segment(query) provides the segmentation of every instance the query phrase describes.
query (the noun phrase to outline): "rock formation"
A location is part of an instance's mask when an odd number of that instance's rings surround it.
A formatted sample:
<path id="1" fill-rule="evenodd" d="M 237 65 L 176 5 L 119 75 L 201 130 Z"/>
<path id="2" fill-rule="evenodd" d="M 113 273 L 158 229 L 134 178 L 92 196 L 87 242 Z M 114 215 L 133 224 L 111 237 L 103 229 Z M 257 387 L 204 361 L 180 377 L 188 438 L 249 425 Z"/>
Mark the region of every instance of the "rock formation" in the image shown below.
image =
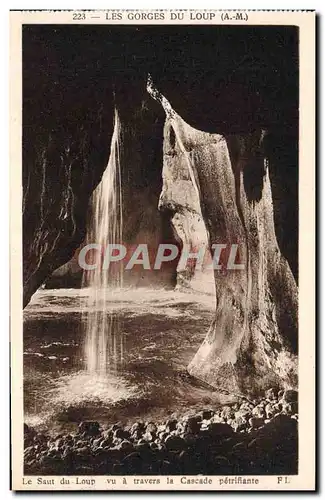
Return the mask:
<path id="1" fill-rule="evenodd" d="M 163 185 L 159 203 L 159 211 L 169 211 L 172 215 L 171 221 L 175 231 L 182 244 L 182 249 L 186 244 L 190 251 L 194 253 L 201 251 L 206 255 L 201 267 L 196 268 L 196 261 L 188 261 L 182 265 L 182 260 L 179 261 L 177 269 L 177 285 L 178 289 L 189 288 L 202 292 L 214 294 L 214 283 L 213 270 L 208 268 L 211 263 L 211 259 L 207 232 L 202 215 L 199 196 L 190 175 L 187 154 L 182 151 L 178 142 L 173 128 L 169 119 L 167 117 L 164 132 Z"/>
<path id="2" fill-rule="evenodd" d="M 287 386 L 296 386 L 297 324 L 297 275 L 298 97 L 297 30 L 293 27 L 191 27 L 153 27 L 59 26 L 25 26 L 23 34 L 23 187 L 24 305 L 53 271 L 69 261 L 85 238 L 88 202 L 107 165 L 113 125 L 113 112 L 116 107 L 122 123 L 122 139 L 125 211 L 126 215 L 125 240 L 131 245 L 145 238 L 154 246 L 163 241 L 195 244 L 194 231 L 201 243 L 237 243 L 246 271 L 215 272 L 216 316 L 205 341 L 189 367 L 190 373 L 220 388 L 246 391 L 257 384 L 263 386 L 271 382 Z M 165 128 L 164 187 L 162 177 L 164 110 L 145 93 L 148 72 L 161 93 L 170 101 L 175 113 Z M 170 179 L 188 184 L 190 197 L 177 197 Z M 166 283 L 176 285 L 175 267 L 166 269 Z M 136 275 L 135 283 L 146 282 L 148 276 Z M 194 227 L 184 233 L 184 217 Z M 185 161 L 189 170 L 185 176 Z"/>
<path id="3" fill-rule="evenodd" d="M 112 82 L 104 62 L 100 55 L 102 50 L 98 43 L 91 44 L 93 34 L 89 32 L 89 41 L 93 48 L 91 60 L 87 60 L 85 42 L 73 43 L 78 33 L 78 27 L 69 30 L 58 27 L 24 26 L 23 31 L 23 237 L 24 306 L 28 303 L 32 295 L 53 271 L 70 260 L 85 236 L 85 225 L 88 203 L 93 190 L 100 180 L 109 156 L 109 143 L 113 129 L 113 103 Z M 59 40 L 66 46 L 59 46 Z"/>
<path id="4" fill-rule="evenodd" d="M 295 386 L 297 382 L 297 314 L 298 300 L 296 283 L 286 259 L 280 253 L 274 229 L 272 194 L 270 185 L 268 159 L 263 156 L 263 131 L 225 138 L 219 135 L 202 132 L 192 128 L 175 113 L 171 123 L 184 150 L 181 155 L 187 155 L 200 196 L 201 207 L 205 223 L 208 230 L 210 244 L 226 244 L 228 251 L 231 244 L 236 242 L 240 251 L 240 261 L 245 264 L 245 270 L 229 270 L 225 268 L 215 271 L 216 317 L 205 340 L 189 367 L 189 373 L 214 385 L 235 392 L 239 390 L 245 392 L 251 387 L 264 387 L 269 384 Z M 257 165 L 251 187 L 244 184 L 245 170 L 251 161 Z M 250 199 L 250 189 L 259 186 L 259 192 L 254 199 Z"/>

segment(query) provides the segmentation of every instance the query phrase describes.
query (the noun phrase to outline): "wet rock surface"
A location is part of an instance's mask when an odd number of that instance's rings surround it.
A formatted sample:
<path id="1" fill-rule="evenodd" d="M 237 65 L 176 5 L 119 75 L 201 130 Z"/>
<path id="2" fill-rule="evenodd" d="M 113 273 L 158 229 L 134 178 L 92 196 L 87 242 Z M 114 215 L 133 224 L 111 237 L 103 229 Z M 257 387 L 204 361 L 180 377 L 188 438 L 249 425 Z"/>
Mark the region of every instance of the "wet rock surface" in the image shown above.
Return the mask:
<path id="1" fill-rule="evenodd" d="M 267 391 L 262 399 L 251 401 L 247 400 L 220 408 L 205 408 L 197 413 L 170 418 L 163 422 L 135 422 L 129 427 L 118 423 L 105 428 L 100 427 L 99 422 L 91 421 L 81 422 L 75 433 L 50 436 L 37 432 L 31 427 L 24 425 L 24 454 L 25 474 L 85 474 L 112 475 L 147 474 L 296 474 L 298 457 L 298 424 L 297 403 L 298 395 L 296 391 Z"/>

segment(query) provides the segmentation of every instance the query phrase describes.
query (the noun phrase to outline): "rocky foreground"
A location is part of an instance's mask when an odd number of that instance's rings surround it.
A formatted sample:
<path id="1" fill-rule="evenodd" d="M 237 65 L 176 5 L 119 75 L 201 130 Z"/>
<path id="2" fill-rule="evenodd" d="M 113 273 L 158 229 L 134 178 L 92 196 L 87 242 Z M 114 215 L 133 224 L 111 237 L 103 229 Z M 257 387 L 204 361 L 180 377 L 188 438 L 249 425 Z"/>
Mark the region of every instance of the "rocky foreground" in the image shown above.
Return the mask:
<path id="1" fill-rule="evenodd" d="M 161 423 L 139 421 L 128 427 L 116 423 L 106 429 L 100 427 L 99 422 L 89 421 L 81 422 L 75 434 L 62 434 L 51 437 L 37 432 L 25 424 L 24 452 L 25 474 L 58 475 L 77 474 L 93 475 L 166 474 L 203 474 L 207 475 L 230 474 L 296 474 L 298 455 L 298 392 L 291 390 L 277 392 L 270 388 L 262 399 L 242 402 L 216 409 L 206 409 L 197 413 L 169 419 Z"/>

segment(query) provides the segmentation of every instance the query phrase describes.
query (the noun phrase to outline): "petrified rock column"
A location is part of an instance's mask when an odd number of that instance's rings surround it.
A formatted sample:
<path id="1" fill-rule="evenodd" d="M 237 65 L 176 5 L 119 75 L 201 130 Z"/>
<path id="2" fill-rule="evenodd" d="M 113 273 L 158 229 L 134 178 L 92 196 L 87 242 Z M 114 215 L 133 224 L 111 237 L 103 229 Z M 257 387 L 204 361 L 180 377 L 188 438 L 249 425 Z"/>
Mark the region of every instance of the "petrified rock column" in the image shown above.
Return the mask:
<path id="1" fill-rule="evenodd" d="M 232 392 L 254 390 L 272 384 L 295 386 L 297 382 L 297 287 L 288 263 L 280 253 L 274 230 L 273 207 L 267 160 L 263 155 L 262 147 L 264 131 L 228 138 L 195 130 L 174 113 L 171 122 L 181 151 L 178 155 L 186 158 L 199 194 L 202 212 L 212 245 L 216 243 L 226 244 L 229 249 L 231 244 L 238 244 L 240 263 L 244 263 L 244 270 L 218 269 L 214 271 L 216 291 L 216 314 L 206 338 L 188 368 L 189 373 L 217 387 Z M 247 178 L 247 169 L 256 173 Z M 221 261 L 228 261 L 225 254 Z"/>
<path id="2" fill-rule="evenodd" d="M 184 249 L 186 246 L 192 254 L 202 251 L 204 255 L 203 263 L 196 266 L 196 259 L 189 259 L 186 263 L 180 259 L 177 268 L 177 289 L 191 289 L 205 293 L 214 294 L 214 280 L 213 271 L 210 267 L 211 259 L 207 232 L 201 211 L 200 200 L 190 175 L 187 159 L 182 153 L 170 120 L 168 118 L 165 123 L 164 132 L 163 184 L 158 208 L 163 212 L 168 211 L 171 215 L 171 222 L 176 233 Z"/>

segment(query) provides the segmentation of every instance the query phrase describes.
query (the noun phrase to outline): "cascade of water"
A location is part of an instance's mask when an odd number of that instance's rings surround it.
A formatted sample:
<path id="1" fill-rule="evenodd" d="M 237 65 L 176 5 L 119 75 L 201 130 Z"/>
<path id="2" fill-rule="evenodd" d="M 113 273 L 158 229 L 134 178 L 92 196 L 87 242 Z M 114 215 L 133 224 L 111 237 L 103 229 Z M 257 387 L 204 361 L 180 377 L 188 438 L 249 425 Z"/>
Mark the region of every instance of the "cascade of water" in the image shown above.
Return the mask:
<path id="1" fill-rule="evenodd" d="M 120 158 L 120 123 L 118 114 L 115 110 L 114 126 L 109 161 L 100 183 L 94 192 L 91 199 L 86 240 L 86 244 L 99 244 L 102 252 L 96 251 L 96 269 L 84 271 L 83 276 L 83 287 L 89 288 L 88 300 L 83 317 L 83 322 L 85 329 L 85 353 L 86 367 L 89 372 L 103 375 L 109 371 L 116 371 L 123 361 L 123 337 L 121 333 L 119 316 L 111 307 L 107 311 L 107 304 L 113 301 L 115 290 L 123 286 L 123 269 L 121 263 L 115 263 L 114 267 L 107 270 L 101 269 L 107 244 L 122 243 L 122 232 L 123 228 L 122 205 L 121 173 Z"/>

